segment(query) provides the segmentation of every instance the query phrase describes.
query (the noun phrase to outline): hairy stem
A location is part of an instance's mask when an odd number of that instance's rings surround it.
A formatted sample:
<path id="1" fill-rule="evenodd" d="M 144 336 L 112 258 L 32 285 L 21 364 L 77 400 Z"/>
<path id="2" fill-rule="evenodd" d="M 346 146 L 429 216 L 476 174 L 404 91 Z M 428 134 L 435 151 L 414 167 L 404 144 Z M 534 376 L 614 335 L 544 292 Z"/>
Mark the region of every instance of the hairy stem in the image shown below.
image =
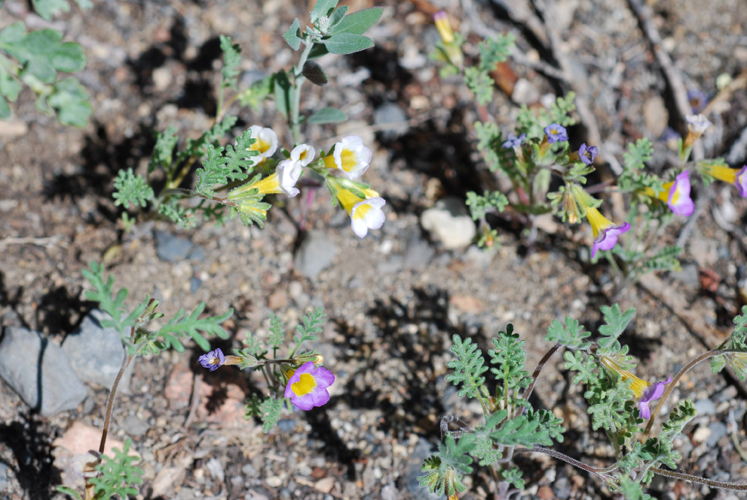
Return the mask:
<path id="1" fill-rule="evenodd" d="M 666 400 L 682 377 L 683 376 L 696 365 L 708 359 L 718 355 L 724 355 L 734 353 L 741 353 L 744 351 L 729 349 L 718 349 L 709 351 L 699 356 L 691 361 L 683 368 L 677 374 L 668 385 L 654 410 L 644 431 L 641 441 L 645 442 L 648 438 L 654 422 L 659 412 L 663 406 Z"/>
<path id="2" fill-rule="evenodd" d="M 99 448 L 99 452 L 103 454 L 110 424 L 113 407 L 114 402 L 118 387 L 124 372 L 135 355 L 129 355 L 125 354 L 122 364 L 111 389 L 107 403 L 107 407 L 105 417 L 104 426 Z M 135 325 L 131 329 L 130 339 L 134 338 L 135 332 Z"/>
<path id="3" fill-rule="evenodd" d="M 562 347 L 562 343 L 556 343 L 551 349 L 546 352 L 537 365 L 532 375 L 532 381 L 525 391 L 522 397 L 524 400 L 528 401 L 534 389 L 537 380 L 539 376 L 541 371 L 552 356 Z M 517 416 L 521 416 L 525 410 L 523 406 Z"/>
<path id="4" fill-rule="evenodd" d="M 650 471 L 663 476 L 706 485 L 718 488 L 736 491 L 747 491 L 747 484 L 741 484 L 718 481 L 683 473 L 656 468 L 651 468 Z"/>
<path id="5" fill-rule="evenodd" d="M 563 461 L 588 472 L 598 477 L 608 483 L 612 478 L 607 473 L 607 469 L 600 469 L 596 468 L 574 459 L 558 451 L 540 446 L 535 446 L 532 448 L 520 448 L 515 450 L 515 453 L 543 453 Z"/>

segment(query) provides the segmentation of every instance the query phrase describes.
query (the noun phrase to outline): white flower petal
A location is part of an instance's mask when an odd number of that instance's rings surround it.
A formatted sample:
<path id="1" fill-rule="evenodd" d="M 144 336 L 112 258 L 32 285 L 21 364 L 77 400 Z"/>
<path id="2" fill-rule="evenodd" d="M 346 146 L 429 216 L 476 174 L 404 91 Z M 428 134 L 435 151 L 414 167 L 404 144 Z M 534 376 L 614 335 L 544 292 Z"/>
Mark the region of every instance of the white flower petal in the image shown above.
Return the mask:
<path id="1" fill-rule="evenodd" d="M 278 166 L 276 170 L 280 181 L 280 187 L 287 196 L 294 197 L 298 195 L 300 191 L 295 186 L 303 170 L 301 163 L 290 160 L 283 160 Z"/>
<path id="2" fill-rule="evenodd" d="M 300 144 L 294 148 L 291 152 L 290 159 L 294 161 L 299 162 L 303 166 L 307 166 L 314 158 L 316 153 L 315 148 L 309 145 L 305 144 Z"/>
<path id="3" fill-rule="evenodd" d="M 258 156 L 251 157 L 255 166 L 268 158 L 272 157 L 276 151 L 278 146 L 278 140 L 277 136 L 273 130 L 269 128 L 265 128 L 258 125 L 254 125 L 250 127 L 252 137 L 257 141 L 252 146 L 252 148 L 260 147 Z"/>

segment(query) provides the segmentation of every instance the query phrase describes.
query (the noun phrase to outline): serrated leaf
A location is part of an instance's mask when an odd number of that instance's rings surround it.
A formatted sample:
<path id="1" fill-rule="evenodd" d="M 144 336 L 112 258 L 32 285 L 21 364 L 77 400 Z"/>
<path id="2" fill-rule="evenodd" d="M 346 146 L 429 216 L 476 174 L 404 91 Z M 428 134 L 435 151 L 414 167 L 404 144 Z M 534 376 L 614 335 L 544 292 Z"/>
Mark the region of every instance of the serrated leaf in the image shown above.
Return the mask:
<path id="1" fill-rule="evenodd" d="M 115 206 L 122 205 L 129 209 L 130 204 L 139 205 L 144 208 L 150 200 L 151 202 L 154 197 L 153 189 L 149 186 L 146 179 L 139 175 L 135 175 L 130 167 L 128 170 L 120 170 L 117 177 L 114 181 L 115 193 L 112 195 L 115 200 Z"/>
<path id="2" fill-rule="evenodd" d="M 342 111 L 338 109 L 329 107 L 325 107 L 317 111 L 307 119 L 307 123 L 315 124 L 338 123 L 347 120 L 347 115 Z"/>
<path id="3" fill-rule="evenodd" d="M 148 174 L 152 173 L 156 168 L 161 167 L 168 171 L 172 163 L 173 151 L 178 141 L 177 130 L 175 126 L 171 125 L 165 130 L 157 134 L 156 143 L 149 162 L 148 169 Z"/>
<path id="4" fill-rule="evenodd" d="M 86 291 L 85 296 L 87 300 L 95 301 L 99 303 L 98 308 L 108 314 L 111 319 L 102 321 L 102 326 L 106 327 L 111 326 L 115 328 L 121 336 L 128 325 L 122 322 L 122 316 L 124 313 L 123 303 L 126 298 L 128 293 L 127 289 L 120 289 L 112 298 L 112 290 L 114 282 L 114 277 L 110 275 L 106 281 L 103 276 L 104 266 L 94 261 L 90 261 L 90 270 L 84 268 L 82 271 L 83 276 L 92 284 L 96 291 Z"/>
<path id="5" fill-rule="evenodd" d="M 579 349 L 583 350 L 588 348 L 591 343 L 585 340 L 591 335 L 589 332 L 584 331 L 584 327 L 576 320 L 567 315 L 565 321 L 565 325 L 557 320 L 553 320 L 548 328 L 545 339 L 550 342 L 558 342 L 571 349 Z"/>
<path id="6" fill-rule="evenodd" d="M 599 333 L 605 336 L 616 340 L 623 332 L 636 313 L 636 308 L 631 308 L 622 313 L 618 304 L 615 304 L 611 307 L 607 306 L 602 306 L 600 309 L 603 314 L 606 324 L 599 328 Z"/>
<path id="7" fill-rule="evenodd" d="M 360 35 L 349 33 L 339 33 L 341 34 L 336 34 L 330 38 L 322 41 L 329 52 L 343 55 L 358 52 L 374 46 L 373 42 L 370 38 Z"/>
<path id="8" fill-rule="evenodd" d="M 463 341 L 460 336 L 455 334 L 453 337 L 453 344 L 450 350 L 457 356 L 457 360 L 448 361 L 447 366 L 455 370 L 453 373 L 446 376 L 446 380 L 452 383 L 456 386 L 463 385 L 458 394 L 461 397 L 477 397 L 479 393 L 479 388 L 484 384 L 485 378 L 481 375 L 489 369 L 484 364 L 484 359 L 481 352 L 476 345 L 468 338 Z"/>
<path id="9" fill-rule="evenodd" d="M 312 83 L 316 85 L 321 86 L 325 85 L 329 82 L 329 78 L 326 72 L 321 65 L 311 60 L 307 60 L 303 67 L 302 74 Z"/>
<path id="10" fill-rule="evenodd" d="M 300 36 L 300 23 L 297 17 L 292 24 L 288 29 L 282 36 L 294 51 L 297 51 L 300 47 L 302 40 Z"/>
<path id="11" fill-rule="evenodd" d="M 379 7 L 371 7 L 373 8 L 364 9 L 348 15 L 332 30 L 332 34 L 336 35 L 344 33 L 362 35 L 379 20 L 383 12 L 383 8 Z"/>
<path id="12" fill-rule="evenodd" d="M 59 81 L 55 84 L 53 92 L 48 99 L 48 104 L 57 111 L 58 121 L 63 124 L 76 126 L 81 128 L 86 126 L 88 120 L 93 113 L 93 109 L 88 100 L 87 91 L 74 76 Z"/>
<path id="13" fill-rule="evenodd" d="M 140 460 L 138 456 L 130 454 L 131 439 L 127 438 L 121 451 L 117 448 L 113 448 L 114 458 L 110 458 L 106 455 L 102 455 L 102 461 L 96 466 L 97 476 L 90 479 L 90 483 L 94 486 L 95 498 L 110 498 L 117 497 L 125 499 L 130 495 L 138 495 L 138 490 L 132 485 L 143 484 L 143 470 L 131 464 Z"/>
<path id="14" fill-rule="evenodd" d="M 162 338 L 166 347 L 172 347 L 179 352 L 183 352 L 183 346 L 177 337 L 187 335 L 191 337 L 203 350 L 208 351 L 210 347 L 209 341 L 203 336 L 209 334 L 216 335 L 223 339 L 228 338 L 228 334 L 221 325 L 224 322 L 234 313 L 232 308 L 222 315 L 213 317 L 199 318 L 205 308 L 206 304 L 202 301 L 191 314 L 185 315 L 184 309 L 180 309 L 174 317 L 165 325 L 156 332 L 156 337 Z"/>
<path id="15" fill-rule="evenodd" d="M 227 86 L 235 90 L 237 89 L 237 82 L 239 71 L 239 65 L 241 60 L 240 55 L 241 50 L 238 44 L 233 44 L 230 37 L 222 35 L 220 37 L 220 44 L 224 57 L 224 66 L 221 71 L 222 73 L 222 85 Z"/>
<path id="16" fill-rule="evenodd" d="M 263 432 L 266 433 L 270 432 L 277 424 L 280 417 L 283 406 L 283 400 L 267 397 L 260 406 L 261 418 L 263 422 Z"/>

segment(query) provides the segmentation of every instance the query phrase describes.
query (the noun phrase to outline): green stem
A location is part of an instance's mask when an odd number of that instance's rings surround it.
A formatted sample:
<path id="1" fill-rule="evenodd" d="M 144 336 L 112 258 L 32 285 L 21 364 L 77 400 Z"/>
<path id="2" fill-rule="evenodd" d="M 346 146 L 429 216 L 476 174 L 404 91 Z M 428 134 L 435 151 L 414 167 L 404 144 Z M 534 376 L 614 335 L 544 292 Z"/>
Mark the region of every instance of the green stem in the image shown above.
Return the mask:
<path id="1" fill-rule="evenodd" d="M 288 116 L 289 124 L 293 137 L 294 144 L 300 143 L 300 129 L 299 124 L 300 102 L 301 89 L 306 79 L 302 74 L 303 68 L 315 43 L 307 34 L 304 41 L 306 45 L 294 70 L 294 79 L 291 102 L 290 103 L 291 108 Z"/>

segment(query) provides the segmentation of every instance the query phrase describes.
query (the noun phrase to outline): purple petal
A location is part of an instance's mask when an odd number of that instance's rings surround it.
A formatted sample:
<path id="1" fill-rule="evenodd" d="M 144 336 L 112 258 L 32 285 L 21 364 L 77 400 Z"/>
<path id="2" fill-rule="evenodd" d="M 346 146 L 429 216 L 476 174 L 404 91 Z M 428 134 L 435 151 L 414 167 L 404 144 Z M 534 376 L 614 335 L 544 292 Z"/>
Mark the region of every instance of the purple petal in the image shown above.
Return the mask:
<path id="1" fill-rule="evenodd" d="M 550 144 L 561 141 L 567 141 L 568 137 L 566 129 L 562 126 L 556 123 L 553 123 L 544 128 L 544 131 Z"/>
<path id="2" fill-rule="evenodd" d="M 649 403 L 654 400 L 661 398 L 665 390 L 665 385 L 670 384 L 672 380 L 670 376 L 666 381 L 657 382 L 646 390 L 641 397 L 639 404 L 639 412 L 641 417 L 645 419 L 650 419 L 650 412 Z"/>
<path id="3" fill-rule="evenodd" d="M 650 415 L 649 403 L 646 401 L 641 401 L 639 404 L 639 413 L 640 417 L 647 420 L 650 419 L 651 413 Z"/>
<path id="4" fill-rule="evenodd" d="M 611 250 L 617 243 L 619 235 L 629 231 L 631 227 L 627 222 L 619 226 L 612 226 L 605 229 L 601 230 L 592 248 L 592 257 L 594 257 L 597 250 Z"/>
<path id="5" fill-rule="evenodd" d="M 694 204 L 690 196 L 691 188 L 689 177 L 689 171 L 686 170 L 677 175 L 673 184 L 670 189 L 668 200 L 667 204 L 675 215 L 690 216 L 694 210 Z M 674 202 L 675 195 L 677 195 L 678 201 Z"/>
<path id="6" fill-rule="evenodd" d="M 736 177 L 736 181 L 735 183 L 738 190 L 739 195 L 743 198 L 747 198 L 747 165 L 744 165 L 737 173 Z"/>

